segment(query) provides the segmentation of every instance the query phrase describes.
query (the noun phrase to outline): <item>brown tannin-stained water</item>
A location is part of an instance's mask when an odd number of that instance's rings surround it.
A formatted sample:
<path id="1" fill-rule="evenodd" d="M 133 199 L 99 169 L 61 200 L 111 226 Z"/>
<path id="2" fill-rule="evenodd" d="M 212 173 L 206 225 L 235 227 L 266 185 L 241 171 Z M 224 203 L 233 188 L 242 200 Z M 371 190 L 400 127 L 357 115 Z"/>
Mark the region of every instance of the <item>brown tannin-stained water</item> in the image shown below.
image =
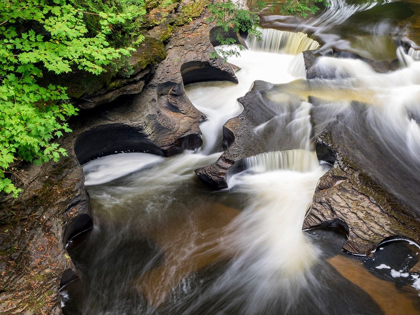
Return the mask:
<path id="1" fill-rule="evenodd" d="M 402 48 L 389 44 L 391 38 L 382 24 L 398 17 L 373 19 L 376 26 L 369 35 L 394 52 L 381 53 L 368 44 L 364 56 L 384 60 L 395 54 L 403 65 L 400 69 L 383 74 L 376 72 L 362 59 L 320 57 L 316 65 L 320 73 L 325 73 L 325 79 L 306 80 L 302 51 L 322 49 L 322 45 L 303 34 L 287 33 L 270 29 L 263 31 L 263 43 L 249 42 L 250 49 L 228 60 L 242 69 L 237 74 L 239 84 L 224 82 L 194 83 L 185 88 L 192 103 L 209 118 L 201 124 L 204 143 L 203 148 L 168 158 L 142 153 L 123 153 L 96 159 L 83 166 L 91 200 L 94 228 L 86 239 L 72 249 L 71 255 L 81 279 L 78 288 L 61 291 L 64 314 L 150 314 L 189 315 L 244 314 L 420 314 L 420 282 L 419 245 L 403 239 L 384 242 L 370 257 L 357 257 L 340 252 L 346 239 L 339 227 L 322 230 L 302 231 L 302 224 L 309 208 L 319 179 L 332 165 L 318 161 L 314 148 L 314 135 L 319 127 L 338 116 L 354 131 L 351 140 L 356 147 L 348 149 L 359 152 L 368 168 L 385 187 L 414 208 L 419 204 L 420 170 L 420 128 L 417 122 L 420 115 L 420 63 L 417 51 L 404 52 Z M 269 152 L 246 158 L 242 171 L 229 177 L 229 189 L 213 192 L 199 182 L 193 170 L 215 162 L 222 152 L 222 127 L 225 122 L 241 113 L 243 107 L 235 100 L 247 93 L 255 80 L 263 80 L 274 84 L 261 96 L 277 116 L 268 123 L 258 126 L 253 132 L 257 133 L 276 124 L 289 135 L 288 142 L 293 149 Z M 344 25 L 361 13 L 380 8 L 387 3 L 347 3 L 340 0 L 306 24 L 306 29 L 324 30 Z M 365 117 L 360 121 L 352 104 L 354 100 L 368 104 Z M 376 156 L 387 157 L 394 169 L 386 169 L 377 164 Z M 364 38 L 358 38 L 357 44 L 348 45 L 352 52 L 364 50 Z M 320 106 L 312 106 L 307 96 L 316 96 L 328 101 Z M 291 98 L 299 100 L 299 106 L 286 106 Z M 366 25 L 352 25 L 353 31 L 362 28 L 366 33 Z M 365 142 L 366 137 L 374 138 L 375 147 Z M 275 141 L 283 134 L 274 132 L 270 141 Z"/>

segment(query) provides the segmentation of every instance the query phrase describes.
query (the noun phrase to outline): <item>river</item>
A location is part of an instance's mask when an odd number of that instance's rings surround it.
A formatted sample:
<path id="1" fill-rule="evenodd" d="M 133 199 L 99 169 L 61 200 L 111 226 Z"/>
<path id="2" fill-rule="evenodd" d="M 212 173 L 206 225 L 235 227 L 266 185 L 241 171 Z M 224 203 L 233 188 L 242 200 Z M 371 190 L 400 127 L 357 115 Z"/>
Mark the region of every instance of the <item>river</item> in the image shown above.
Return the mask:
<path id="1" fill-rule="evenodd" d="M 375 259 L 352 256 L 340 250 L 347 239 L 337 230 L 301 230 L 319 180 L 333 165 L 318 161 L 314 146 L 314 123 L 312 117 L 317 112 L 317 129 L 342 114 L 354 132 L 353 143 L 367 169 L 372 170 L 378 180 L 397 196 L 416 209 L 420 176 L 420 129 L 416 120 L 420 112 L 420 66 L 418 52 L 411 50 L 407 52 L 389 39 L 394 16 L 373 21 L 376 27 L 360 36 L 359 30 L 366 28 L 356 15 L 388 4 L 375 2 L 352 4 L 335 0 L 329 9 L 299 26 L 299 30 L 314 33 L 323 43 L 308 38 L 306 34 L 263 29 L 263 42 L 247 41 L 249 48 L 236 57 L 230 57 L 228 61 L 241 69 L 236 73 L 240 84 L 228 82 L 209 82 L 186 85 L 188 98 L 208 119 L 200 125 L 204 141 L 203 148 L 167 158 L 144 153 L 121 153 L 93 160 L 83 166 L 92 206 L 94 229 L 83 243 L 74 250 L 72 257 L 82 280 L 83 294 L 76 298 L 70 291 L 61 292 L 65 314 L 123 314 L 211 315 L 216 314 L 420 314 L 419 246 L 403 240 L 382 244 Z M 257 79 L 272 83 L 267 104 L 277 115 L 269 122 L 288 132 L 273 132 L 271 141 L 287 135 L 291 147 L 286 150 L 276 150 L 245 158 L 243 171 L 229 176 L 228 188 L 220 191 L 211 191 L 197 179 L 194 170 L 215 162 L 222 153 L 222 127 L 230 119 L 240 114 L 244 108 L 236 100 L 248 93 Z M 302 51 L 326 49 L 334 44 L 372 60 L 399 60 L 401 67 L 385 73 L 374 71 L 368 62 L 361 59 L 326 56 L 318 58 L 317 71 L 326 77 L 307 81 Z M 367 115 L 362 122 L 351 101 L 363 102 L 368 109 Z M 284 100 L 279 98 L 285 91 L 300 100 L 296 106 L 284 106 Z M 308 96 L 320 97 L 327 103 L 314 107 Z M 384 166 L 376 162 L 385 155 L 390 163 Z M 257 133 L 267 128 L 268 124 L 261 124 L 253 132 Z M 278 28 L 276 17 L 271 15 L 271 25 Z M 373 136 L 375 148 L 364 140 Z M 408 180 L 401 184 L 402 175 Z"/>

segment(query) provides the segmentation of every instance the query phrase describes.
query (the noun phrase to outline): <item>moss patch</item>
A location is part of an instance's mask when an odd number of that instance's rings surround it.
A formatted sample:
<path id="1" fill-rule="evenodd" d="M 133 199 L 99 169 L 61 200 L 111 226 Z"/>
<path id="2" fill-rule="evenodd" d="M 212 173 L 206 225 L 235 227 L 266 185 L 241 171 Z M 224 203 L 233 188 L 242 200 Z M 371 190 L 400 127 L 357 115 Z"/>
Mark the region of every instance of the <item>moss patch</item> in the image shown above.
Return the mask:
<path id="1" fill-rule="evenodd" d="M 194 19 L 200 16 L 204 10 L 205 7 L 207 2 L 203 0 L 195 0 L 183 6 L 182 5 L 181 11 L 179 15 L 176 20 L 175 24 L 179 26 L 190 22 Z"/>

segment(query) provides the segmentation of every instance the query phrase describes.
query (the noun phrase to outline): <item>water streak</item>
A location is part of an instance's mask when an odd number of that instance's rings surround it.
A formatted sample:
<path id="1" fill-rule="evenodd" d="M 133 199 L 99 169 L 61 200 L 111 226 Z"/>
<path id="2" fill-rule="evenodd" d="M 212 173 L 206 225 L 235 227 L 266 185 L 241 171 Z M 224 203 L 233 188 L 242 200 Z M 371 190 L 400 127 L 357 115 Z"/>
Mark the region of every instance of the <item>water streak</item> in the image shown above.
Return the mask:
<path id="1" fill-rule="evenodd" d="M 97 159 L 89 162 L 83 165 L 83 170 L 85 177 L 85 185 L 87 186 L 103 184 L 124 176 L 162 161 L 164 157 L 143 153 L 122 153 Z"/>
<path id="2" fill-rule="evenodd" d="M 306 21 L 304 29 L 307 27 L 315 27 L 323 29 L 328 29 L 334 26 L 339 25 L 347 21 L 350 17 L 359 12 L 365 11 L 371 9 L 379 3 L 376 1 L 370 1 L 359 3 L 350 2 L 346 0 L 334 0 L 329 2 L 329 7 L 320 14 Z"/>

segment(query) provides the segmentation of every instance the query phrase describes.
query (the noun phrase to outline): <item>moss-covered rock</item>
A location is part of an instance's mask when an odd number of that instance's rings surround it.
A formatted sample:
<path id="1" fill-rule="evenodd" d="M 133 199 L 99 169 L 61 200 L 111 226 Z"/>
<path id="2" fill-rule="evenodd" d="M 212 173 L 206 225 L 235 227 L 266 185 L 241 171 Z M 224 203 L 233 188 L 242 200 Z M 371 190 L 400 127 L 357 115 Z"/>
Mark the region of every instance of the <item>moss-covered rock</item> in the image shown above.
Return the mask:
<path id="1" fill-rule="evenodd" d="M 207 1 L 203 0 L 194 0 L 192 1 L 183 1 L 183 2 L 180 6 L 180 13 L 177 18 L 175 24 L 178 25 L 183 25 L 189 22 L 190 22 L 201 15 L 206 5 Z"/>

